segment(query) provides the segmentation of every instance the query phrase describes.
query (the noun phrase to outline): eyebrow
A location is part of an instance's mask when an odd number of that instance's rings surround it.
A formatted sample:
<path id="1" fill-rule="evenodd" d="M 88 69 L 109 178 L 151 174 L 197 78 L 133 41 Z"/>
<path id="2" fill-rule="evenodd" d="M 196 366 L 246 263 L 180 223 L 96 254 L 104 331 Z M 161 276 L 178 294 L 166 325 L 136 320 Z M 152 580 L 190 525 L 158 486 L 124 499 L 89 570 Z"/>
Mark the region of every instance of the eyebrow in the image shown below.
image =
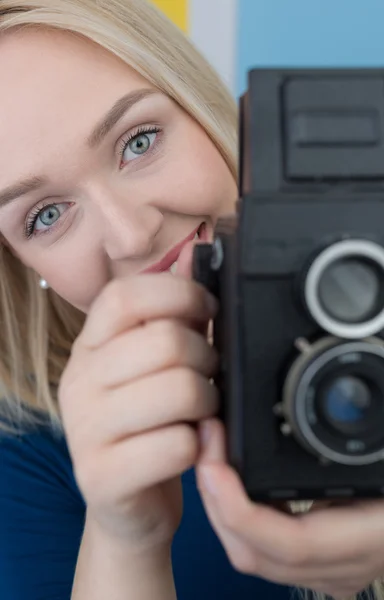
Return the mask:
<path id="1" fill-rule="evenodd" d="M 101 120 L 87 139 L 87 144 L 90 149 L 93 149 L 100 145 L 103 140 L 111 130 L 134 105 L 150 96 L 160 93 L 159 90 L 153 89 L 148 89 L 144 88 L 133 92 L 124 96 L 118 100 L 108 112 Z"/>
<path id="2" fill-rule="evenodd" d="M 144 88 L 125 95 L 116 101 L 112 107 L 102 119 L 98 122 L 93 130 L 86 140 L 86 145 L 91 149 L 96 149 L 102 142 L 112 129 L 125 115 L 134 105 L 152 95 L 162 93 L 156 89 Z M 39 176 L 33 176 L 9 186 L 0 192 L 0 209 L 17 198 L 37 190 L 48 183 L 48 178 Z"/>

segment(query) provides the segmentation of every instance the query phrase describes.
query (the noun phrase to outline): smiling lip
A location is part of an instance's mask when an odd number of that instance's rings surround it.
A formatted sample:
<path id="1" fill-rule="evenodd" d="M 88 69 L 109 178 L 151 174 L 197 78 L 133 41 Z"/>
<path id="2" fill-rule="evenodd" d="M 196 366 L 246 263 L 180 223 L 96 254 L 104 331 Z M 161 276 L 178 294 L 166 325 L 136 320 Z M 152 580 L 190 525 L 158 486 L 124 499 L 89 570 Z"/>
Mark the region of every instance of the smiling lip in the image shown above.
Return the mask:
<path id="1" fill-rule="evenodd" d="M 176 262 L 183 248 L 189 241 L 193 240 L 200 227 L 200 224 L 195 230 L 173 248 L 157 263 L 153 265 L 142 271 L 142 273 L 155 273 L 167 271 L 169 270 L 172 264 Z"/>

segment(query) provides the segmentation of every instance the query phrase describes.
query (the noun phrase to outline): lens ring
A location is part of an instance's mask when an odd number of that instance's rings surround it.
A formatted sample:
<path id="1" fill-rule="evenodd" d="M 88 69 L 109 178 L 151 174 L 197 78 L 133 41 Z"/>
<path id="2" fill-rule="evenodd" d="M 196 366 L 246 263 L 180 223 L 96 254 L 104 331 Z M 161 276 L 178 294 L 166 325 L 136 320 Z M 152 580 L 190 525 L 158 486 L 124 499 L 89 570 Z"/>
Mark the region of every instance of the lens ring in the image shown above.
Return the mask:
<path id="1" fill-rule="evenodd" d="M 331 317 L 323 307 L 319 297 L 319 287 L 323 273 L 335 262 L 345 258 L 358 257 L 371 260 L 384 272 L 384 248 L 373 242 L 365 240 L 344 240 L 328 247 L 316 257 L 307 272 L 304 289 L 304 296 L 307 308 L 318 325 L 328 332 L 338 337 L 349 339 L 364 338 L 375 334 L 384 328 L 384 308 L 374 317 L 362 323 L 349 324 L 341 322 Z"/>
<path id="2" fill-rule="evenodd" d="M 384 342 L 378 338 L 371 338 L 361 341 L 340 343 L 337 338 L 327 337 L 320 340 L 315 344 L 306 349 L 293 364 L 286 379 L 283 391 L 283 412 L 299 442 L 312 453 L 336 463 L 348 465 L 367 465 L 384 459 L 384 433 L 383 437 L 383 448 L 363 455 L 350 455 L 339 452 L 327 446 L 314 432 L 307 418 L 306 404 L 307 400 L 307 392 L 316 374 L 330 362 L 342 355 L 353 352 L 374 355 L 384 360 Z"/>

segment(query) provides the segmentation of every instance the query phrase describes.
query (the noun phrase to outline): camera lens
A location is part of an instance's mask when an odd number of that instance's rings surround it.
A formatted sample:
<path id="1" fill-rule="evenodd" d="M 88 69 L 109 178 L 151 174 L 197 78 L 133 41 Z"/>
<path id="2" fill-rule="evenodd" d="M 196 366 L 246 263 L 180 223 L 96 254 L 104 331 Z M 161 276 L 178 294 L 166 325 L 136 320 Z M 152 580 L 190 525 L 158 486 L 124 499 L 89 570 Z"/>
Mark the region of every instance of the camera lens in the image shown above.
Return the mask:
<path id="1" fill-rule="evenodd" d="M 384 248 L 372 242 L 361 240 L 346 240 L 329 246 L 316 257 L 307 271 L 304 289 L 305 303 L 313 319 L 324 329 L 330 333 L 342 338 L 361 338 L 376 334 L 384 327 Z"/>
<path id="2" fill-rule="evenodd" d="M 383 306 L 383 286 L 381 280 L 383 276 L 382 270 L 372 261 L 357 257 L 338 260 L 325 269 L 319 281 L 318 290 L 319 298 L 324 310 L 334 319 L 347 323 L 361 323 L 376 316 Z"/>
<path id="3" fill-rule="evenodd" d="M 359 465 L 370 464 L 384 459 L 384 342 L 379 338 L 370 338 L 360 341 L 345 341 L 332 337 L 325 337 L 312 345 L 308 344 L 291 366 L 285 381 L 283 392 L 283 413 L 298 442 L 311 453 L 337 463 L 349 465 Z"/>
<path id="4" fill-rule="evenodd" d="M 373 404 L 372 392 L 368 384 L 364 381 L 354 376 L 347 375 L 337 377 L 330 382 L 321 393 L 321 403 L 323 407 L 323 414 L 330 424 L 337 430 L 343 433 L 354 434 L 358 434 L 370 427 L 371 423 L 371 411 Z"/>

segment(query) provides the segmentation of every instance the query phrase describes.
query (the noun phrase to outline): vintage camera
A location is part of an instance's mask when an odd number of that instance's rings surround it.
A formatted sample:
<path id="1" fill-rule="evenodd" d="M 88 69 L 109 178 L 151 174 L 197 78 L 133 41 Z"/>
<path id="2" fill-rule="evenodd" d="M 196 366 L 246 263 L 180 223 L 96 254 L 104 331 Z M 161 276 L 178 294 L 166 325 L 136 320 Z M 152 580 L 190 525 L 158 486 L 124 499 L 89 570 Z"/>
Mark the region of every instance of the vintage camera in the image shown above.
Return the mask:
<path id="1" fill-rule="evenodd" d="M 222 399 L 222 417 L 226 425 L 229 460 L 238 471 L 251 499 L 269 502 L 327 498 L 378 497 L 384 493 L 384 69 L 257 69 L 250 71 L 247 90 L 240 101 L 240 196 L 236 215 L 218 221 L 212 244 L 197 245 L 194 252 L 194 277 L 208 287 L 219 299 L 220 309 L 214 324 L 214 342 L 222 358 L 217 380 Z"/>

